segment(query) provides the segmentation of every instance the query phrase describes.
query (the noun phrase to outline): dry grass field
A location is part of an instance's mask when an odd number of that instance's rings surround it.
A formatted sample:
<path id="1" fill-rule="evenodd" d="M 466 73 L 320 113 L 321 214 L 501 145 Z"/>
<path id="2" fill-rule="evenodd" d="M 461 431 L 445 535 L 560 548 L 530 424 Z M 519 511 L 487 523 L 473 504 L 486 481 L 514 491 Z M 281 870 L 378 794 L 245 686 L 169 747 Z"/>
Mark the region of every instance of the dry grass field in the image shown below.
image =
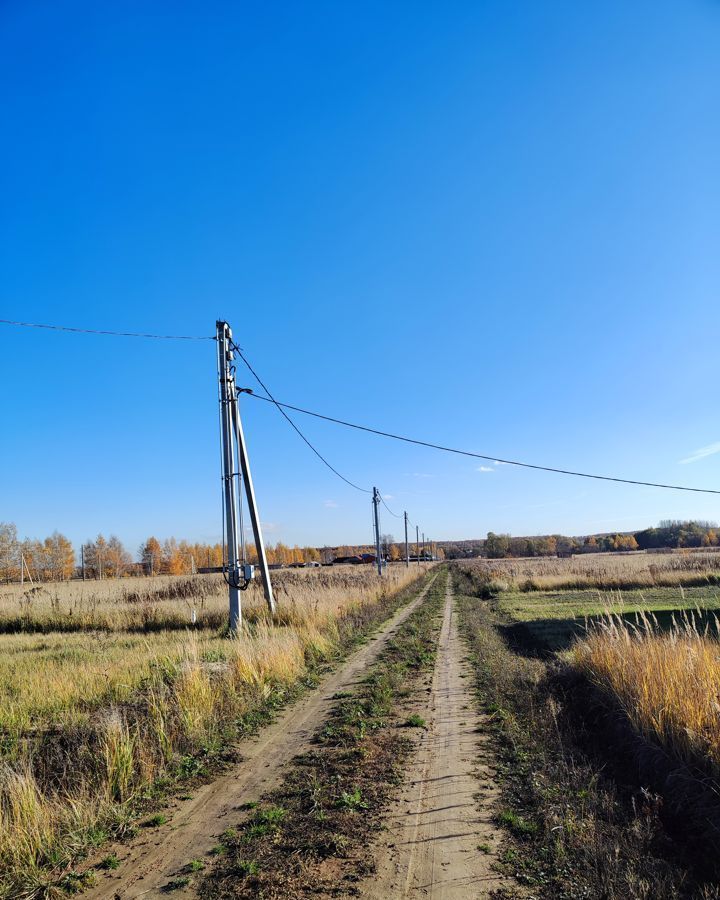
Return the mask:
<path id="1" fill-rule="evenodd" d="M 589 884 L 587 897 L 717 897 L 720 818 L 720 645 L 718 635 L 720 555 L 699 553 L 597 555 L 567 559 L 474 560 L 457 563 L 457 576 L 466 587 L 465 618 L 484 652 L 477 658 L 480 678 L 502 716 L 497 725 L 508 752 L 507 766 L 522 773 L 504 795 L 515 816 L 525 816 L 538 831 L 537 854 L 528 856 L 532 878 L 547 870 L 549 858 L 555 859 L 554 886 L 558 896 L 580 896 L 567 882 L 569 858 Z"/>
<path id="2" fill-rule="evenodd" d="M 704 586 L 710 584 L 720 584 L 720 552 L 681 551 L 669 553 L 599 553 L 574 556 L 570 558 L 542 557 L 515 559 L 478 559 L 461 562 L 461 566 L 495 583 L 498 590 L 522 591 L 597 590 L 603 591 L 643 589 L 647 588 Z"/>
<path id="3" fill-rule="evenodd" d="M 519 626 L 514 633 L 547 650 L 570 650 L 569 660 L 620 707 L 637 733 L 659 744 L 687 764 L 701 765 L 715 776 L 720 775 L 720 648 L 717 637 L 720 608 L 720 553 L 697 553 L 596 555 L 569 559 L 477 560 L 460 564 L 492 597 L 498 611 Z"/>
<path id="4" fill-rule="evenodd" d="M 664 632 L 658 630 L 651 619 L 647 618 L 642 629 L 629 629 L 623 622 L 611 617 L 573 646 L 572 657 L 574 665 L 603 690 L 612 696 L 639 734 L 661 746 L 689 766 L 702 768 L 716 779 L 720 776 L 720 649 L 717 640 L 701 632 L 689 621 L 682 627 Z"/>
<path id="5" fill-rule="evenodd" d="M 565 559 L 543 558 L 495 560 L 478 559 L 459 563 L 461 569 L 471 577 L 479 594 L 492 598 L 497 610 L 511 622 L 518 624 L 514 631 L 518 637 L 549 651 L 563 650 L 590 623 L 601 619 L 609 613 L 624 617 L 635 626 L 644 614 L 653 613 L 664 628 L 686 610 L 693 610 L 703 626 L 715 627 L 714 612 L 720 609 L 720 554 L 692 552 L 665 554 L 596 554 Z"/>
<path id="6" fill-rule="evenodd" d="M 201 770 L 204 758 L 217 754 L 228 737 L 267 704 L 277 703 L 314 663 L 330 656 L 351 635 L 391 607 L 393 597 L 418 576 L 418 568 L 390 567 L 382 583 L 368 566 L 274 573 L 279 615 L 275 625 L 268 621 L 260 588 L 255 584 L 243 595 L 244 631 L 237 637 L 225 635 L 227 592 L 221 577 L 137 579 L 0 588 L 0 898 L 50 896 L 59 883 L 72 888 L 71 862 L 85 846 L 101 844 L 108 835 L 129 827 L 136 804 L 168 780 Z"/>

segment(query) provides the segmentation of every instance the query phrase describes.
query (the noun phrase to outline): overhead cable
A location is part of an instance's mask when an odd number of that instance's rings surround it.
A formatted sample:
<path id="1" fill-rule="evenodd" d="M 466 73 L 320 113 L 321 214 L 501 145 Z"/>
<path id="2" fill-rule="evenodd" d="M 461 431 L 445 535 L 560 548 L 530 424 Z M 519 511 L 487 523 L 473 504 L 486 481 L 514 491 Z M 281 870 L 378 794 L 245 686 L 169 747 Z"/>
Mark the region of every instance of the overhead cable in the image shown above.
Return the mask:
<path id="1" fill-rule="evenodd" d="M 252 391 L 245 391 L 251 396 L 258 397 L 274 404 L 278 410 L 300 437 L 312 451 L 324 464 L 328 468 L 338 477 L 350 486 L 359 491 L 371 494 L 372 490 L 363 488 L 353 482 L 343 475 L 333 466 L 329 462 L 317 449 L 303 433 L 282 407 L 275 399 L 265 384 L 246 358 L 239 347 L 232 341 L 230 341 L 232 348 L 243 361 L 256 380 L 267 395 L 267 397 L 262 397 L 253 393 Z"/>
<path id="2" fill-rule="evenodd" d="M 431 442 L 396 434 L 350 422 L 302 408 L 291 404 L 272 400 L 280 408 L 289 409 L 296 412 L 357 430 L 415 445 L 472 458 L 508 465 L 559 474 L 611 482 L 698 493 L 720 494 L 720 490 L 661 483 L 583 472 L 501 458 L 496 455 L 489 455 L 445 446 Z M 253 394 L 256 399 L 267 401 L 267 398 Z"/>
<path id="3" fill-rule="evenodd" d="M 57 325 L 34 323 L 0 319 L 0 324 L 22 327 L 46 329 L 74 333 L 113 336 L 146 338 L 151 339 L 195 341 L 216 340 L 215 336 L 162 335 L 149 333 L 127 332 L 88 329 Z"/>
<path id="4" fill-rule="evenodd" d="M 396 518 L 404 518 L 404 514 L 398 514 L 393 511 L 387 504 L 385 500 L 381 494 L 381 501 L 386 509 L 390 514 Z"/>

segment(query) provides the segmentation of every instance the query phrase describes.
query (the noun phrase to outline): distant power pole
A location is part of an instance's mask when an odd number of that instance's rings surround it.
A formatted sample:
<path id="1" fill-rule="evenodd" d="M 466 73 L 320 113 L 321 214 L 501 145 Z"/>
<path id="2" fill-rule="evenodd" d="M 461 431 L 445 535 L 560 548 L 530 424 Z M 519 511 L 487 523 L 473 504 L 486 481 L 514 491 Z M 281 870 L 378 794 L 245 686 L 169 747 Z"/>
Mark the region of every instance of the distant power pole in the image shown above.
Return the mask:
<path id="1" fill-rule="evenodd" d="M 423 561 L 425 561 L 425 533 L 422 533 L 422 553 Z"/>
<path id="2" fill-rule="evenodd" d="M 382 576 L 382 563 L 380 541 L 379 514 L 380 494 L 377 488 L 373 487 L 373 500 L 375 533 L 376 543 L 376 555 L 378 574 Z"/>
<path id="3" fill-rule="evenodd" d="M 253 567 L 248 565 L 244 557 L 244 541 L 241 528 L 239 524 L 241 499 L 236 486 L 239 476 L 243 480 L 263 581 L 264 592 L 271 616 L 275 613 L 275 604 L 256 504 L 247 451 L 238 406 L 238 393 L 234 376 L 232 331 L 225 321 L 216 321 L 221 430 L 224 521 L 227 550 L 227 562 L 223 559 L 223 569 L 229 589 L 230 629 L 236 632 L 242 623 L 240 591 L 247 589 L 252 579 Z"/>
<path id="4" fill-rule="evenodd" d="M 409 567 L 409 556 L 408 533 L 408 515 L 406 510 L 404 513 L 405 546 L 406 567 Z"/>
<path id="5" fill-rule="evenodd" d="M 420 554 L 419 531 L 419 526 L 416 526 L 416 559 L 418 566 L 420 563 Z"/>
<path id="6" fill-rule="evenodd" d="M 82 580 L 85 581 L 86 579 L 85 561 L 84 544 L 81 544 L 81 562 L 82 576 Z"/>

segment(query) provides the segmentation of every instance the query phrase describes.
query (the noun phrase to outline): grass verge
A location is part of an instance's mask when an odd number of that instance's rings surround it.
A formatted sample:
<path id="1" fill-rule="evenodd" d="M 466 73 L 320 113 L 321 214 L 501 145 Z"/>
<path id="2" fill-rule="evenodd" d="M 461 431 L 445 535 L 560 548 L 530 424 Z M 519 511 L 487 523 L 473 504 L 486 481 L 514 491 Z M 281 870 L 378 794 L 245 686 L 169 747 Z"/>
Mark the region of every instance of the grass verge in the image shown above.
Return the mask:
<path id="1" fill-rule="evenodd" d="M 264 798 L 237 831 L 225 834 L 215 853 L 220 857 L 200 888 L 201 897 L 217 899 L 251 897 L 271 898 L 334 895 L 352 888 L 353 883 L 371 872 L 374 864 L 368 849 L 372 833 L 379 827 L 380 816 L 400 778 L 402 764 L 413 745 L 405 725 L 393 712 L 411 686 L 434 662 L 447 574 L 443 569 L 429 588 L 427 598 L 398 631 L 356 693 L 341 697 L 316 737 L 313 749 L 295 760 L 281 786 Z"/>
<path id="2" fill-rule="evenodd" d="M 606 744 L 604 759 L 588 749 L 589 736 L 579 731 L 571 695 L 556 674 L 557 664 L 516 654 L 504 643 L 497 626 L 501 624 L 490 604 L 474 595 L 472 581 L 455 571 L 461 627 L 468 641 L 476 674 L 477 697 L 482 711 L 488 715 L 495 746 L 501 795 L 497 818 L 506 834 L 500 865 L 538 896 L 563 900 L 579 898 L 650 900 L 654 898 L 716 898 L 720 895 L 715 885 L 700 883 L 686 867 L 682 849 L 663 828 L 661 799 L 651 792 L 609 776 Z"/>

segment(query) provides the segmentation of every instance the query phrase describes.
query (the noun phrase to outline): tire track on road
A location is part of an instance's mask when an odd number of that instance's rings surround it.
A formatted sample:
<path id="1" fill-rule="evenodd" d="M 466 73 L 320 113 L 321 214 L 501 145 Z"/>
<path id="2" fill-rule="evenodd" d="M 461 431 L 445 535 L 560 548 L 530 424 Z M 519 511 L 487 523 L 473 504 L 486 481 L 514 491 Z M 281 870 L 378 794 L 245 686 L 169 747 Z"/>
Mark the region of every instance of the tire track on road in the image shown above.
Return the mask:
<path id="1" fill-rule="evenodd" d="M 257 800 L 278 783 L 284 766 L 298 754 L 308 749 L 314 734 L 325 719 L 334 695 L 353 688 L 369 666 L 373 664 L 397 630 L 423 601 L 435 577 L 431 577 L 413 600 L 393 615 L 366 644 L 352 654 L 337 671 L 327 676 L 315 690 L 280 714 L 277 719 L 257 736 L 240 742 L 237 747 L 243 758 L 230 772 L 194 790 L 192 799 L 179 802 L 168 824 L 157 831 L 143 834 L 129 843 L 115 843 L 103 847 L 103 854 L 114 852 L 120 861 L 119 869 L 107 874 L 99 874 L 99 883 L 82 895 L 89 900 L 128 900 L 167 897 L 166 884 L 184 875 L 190 860 L 206 858 L 226 828 L 236 825 L 240 807 Z M 191 884 L 173 891 L 175 898 L 196 896 Z"/>
<path id="2" fill-rule="evenodd" d="M 514 884 L 513 880 L 498 874 L 493 867 L 501 835 L 492 819 L 498 792 L 494 784 L 484 784 L 482 794 L 479 777 L 486 778 L 492 759 L 487 736 L 482 734 L 484 718 L 475 711 L 471 691 L 472 669 L 466 661 L 467 649 L 458 632 L 451 579 L 448 579 L 444 613 L 431 689 L 422 703 L 413 705 L 413 710 L 426 718 L 427 730 L 410 765 L 407 787 L 387 821 L 388 831 L 376 849 L 377 874 L 360 888 L 360 895 L 368 900 L 427 897 L 433 900 L 456 900 L 487 897 L 491 891 Z"/>

